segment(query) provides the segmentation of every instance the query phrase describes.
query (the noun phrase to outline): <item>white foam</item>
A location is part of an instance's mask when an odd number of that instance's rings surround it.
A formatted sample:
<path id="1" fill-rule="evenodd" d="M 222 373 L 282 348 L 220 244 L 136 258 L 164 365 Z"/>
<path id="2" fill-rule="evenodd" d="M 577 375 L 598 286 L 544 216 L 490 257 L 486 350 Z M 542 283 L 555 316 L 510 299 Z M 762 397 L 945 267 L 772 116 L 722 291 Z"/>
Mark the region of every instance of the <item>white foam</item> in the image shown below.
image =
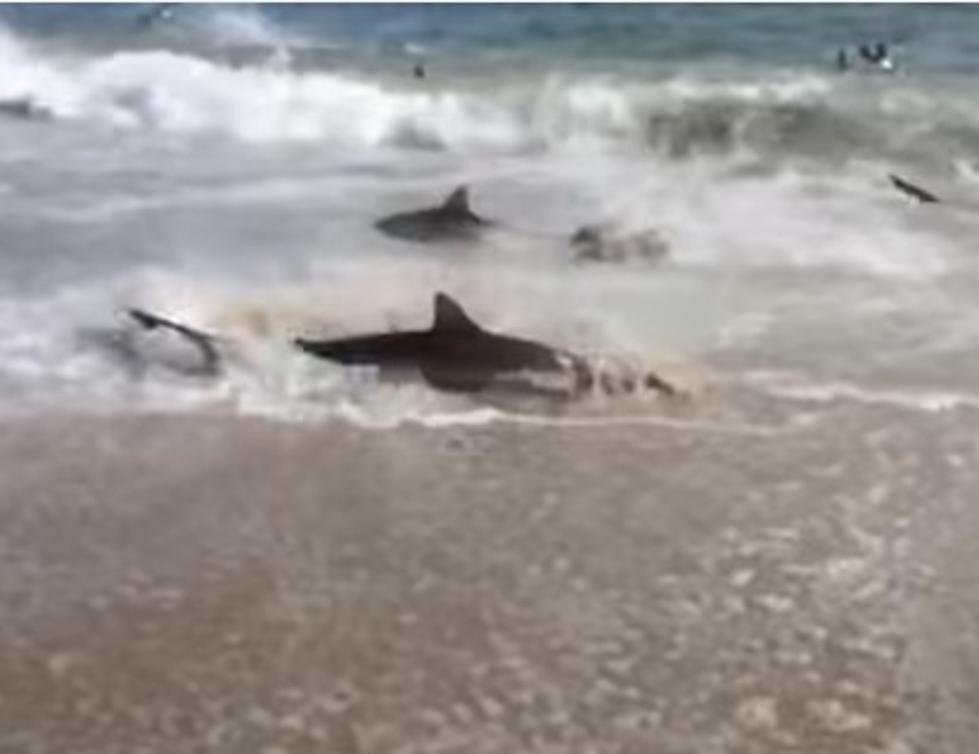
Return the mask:
<path id="1" fill-rule="evenodd" d="M 656 427 L 688 432 L 702 432 L 712 434 L 767 437 L 779 435 L 792 430 L 796 427 L 769 427 L 754 425 L 678 419 L 657 415 L 619 415 L 579 417 L 567 416 L 558 418 L 531 414 L 507 414 L 497 416 L 498 421 L 539 426 L 588 428 L 615 427 Z"/>
<path id="2" fill-rule="evenodd" d="M 844 381 L 832 381 L 813 383 L 775 373 L 760 372 L 748 377 L 749 382 L 760 386 L 768 393 L 780 397 L 813 402 L 826 403 L 849 401 L 868 404 L 893 406 L 899 408 L 934 413 L 962 408 L 979 409 L 979 395 L 959 392 L 921 389 L 896 389 L 872 388 Z"/>
<path id="3" fill-rule="evenodd" d="M 741 146 L 765 141 L 770 130 L 780 135 L 784 117 L 780 105 L 798 106 L 803 119 L 807 108 L 843 107 L 843 98 L 832 99 L 843 84 L 835 77 L 792 71 L 763 78 L 735 72 L 725 81 L 683 71 L 667 79 L 630 79 L 615 75 L 530 75 L 524 80 L 505 80 L 476 86 L 447 80 L 419 88 L 408 82 L 398 86 L 334 72 L 289 70 L 288 49 L 306 41 L 291 39 L 252 13 L 222 10 L 207 16 L 217 38 L 279 49 L 278 64 L 232 67 L 186 53 L 159 51 L 122 52 L 88 59 L 64 59 L 30 48 L 7 32 L 0 33 L 1 97 L 30 96 L 62 117 L 90 119 L 126 128 L 145 128 L 192 134 L 217 134 L 253 141 L 321 141 L 338 147 L 392 145 L 396 147 L 519 154 L 534 149 L 648 148 L 652 120 L 666 118 L 665 129 L 678 128 L 687 137 L 712 141 L 716 129 L 738 145 L 747 133 L 756 135 Z M 884 92 L 864 110 L 862 122 L 870 134 L 880 119 L 874 108 L 885 109 L 892 94 Z M 912 95 L 944 108 L 938 93 L 913 90 Z M 979 130 L 979 112 L 962 111 L 961 116 Z M 898 123 L 881 132 L 881 138 L 905 132 Z M 860 117 L 860 111 L 847 111 L 847 116 Z"/>
<path id="4" fill-rule="evenodd" d="M 277 26 L 272 20 L 253 9 L 246 6 L 220 6 L 199 7 L 194 10 L 202 11 L 194 15 L 195 27 L 204 31 L 215 45 L 256 45 L 277 48 L 284 48 L 290 46 L 302 46 L 306 40 Z"/>

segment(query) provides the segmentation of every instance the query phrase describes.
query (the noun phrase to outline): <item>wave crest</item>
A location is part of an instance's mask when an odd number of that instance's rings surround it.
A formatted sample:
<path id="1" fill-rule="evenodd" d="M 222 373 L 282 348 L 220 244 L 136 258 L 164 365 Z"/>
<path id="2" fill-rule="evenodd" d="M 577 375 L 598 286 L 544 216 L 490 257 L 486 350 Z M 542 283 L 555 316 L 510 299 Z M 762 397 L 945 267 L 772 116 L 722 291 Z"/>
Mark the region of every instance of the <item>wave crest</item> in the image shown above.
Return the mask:
<path id="1" fill-rule="evenodd" d="M 92 120 L 120 127 L 193 134 L 214 134 L 255 141 L 317 141 L 345 147 L 395 147 L 409 149 L 511 153 L 550 149 L 631 149 L 673 159 L 749 152 L 777 158 L 794 157 L 829 159 L 947 155 L 948 147 L 968 151 L 979 142 L 979 114 L 940 95 L 908 89 L 903 97 L 919 101 L 919 107 L 894 109 L 895 89 L 804 73 L 785 73 L 751 81 L 707 81 L 682 73 L 671 79 L 641 82 L 608 76 L 580 78 L 553 75 L 526 83 L 507 79 L 474 87 L 473 82 L 392 83 L 350 74 L 318 70 L 295 72 L 279 64 L 235 67 L 191 54 L 163 50 L 122 52 L 70 61 L 39 53 L 7 33 L 0 32 L 1 99 L 26 98 L 58 117 Z M 857 94 L 846 87 L 877 86 Z"/>

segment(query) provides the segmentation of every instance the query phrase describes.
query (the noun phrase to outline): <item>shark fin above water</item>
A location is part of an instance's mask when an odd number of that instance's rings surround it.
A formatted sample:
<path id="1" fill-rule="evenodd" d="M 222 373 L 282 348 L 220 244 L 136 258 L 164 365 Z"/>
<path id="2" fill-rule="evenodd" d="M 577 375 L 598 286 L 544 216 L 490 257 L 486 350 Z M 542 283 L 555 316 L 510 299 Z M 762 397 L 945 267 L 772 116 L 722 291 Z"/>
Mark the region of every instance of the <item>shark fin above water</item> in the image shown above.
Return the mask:
<path id="1" fill-rule="evenodd" d="M 468 215 L 474 215 L 469 205 L 468 187 L 464 185 L 459 185 L 447 198 L 440 208 L 444 211 Z"/>
<path id="2" fill-rule="evenodd" d="M 439 292 L 435 295 L 433 304 L 434 312 L 434 319 L 432 327 L 432 332 L 462 334 L 482 332 L 482 328 L 467 314 L 461 305 L 445 293 Z"/>
<path id="3" fill-rule="evenodd" d="M 494 223 L 474 213 L 469 203 L 468 187 L 460 185 L 439 205 L 423 209 L 393 214 L 385 217 L 375 222 L 375 227 L 382 232 L 393 237 L 419 242 L 432 242 L 444 240 L 470 240 L 477 237 L 480 230 Z"/>

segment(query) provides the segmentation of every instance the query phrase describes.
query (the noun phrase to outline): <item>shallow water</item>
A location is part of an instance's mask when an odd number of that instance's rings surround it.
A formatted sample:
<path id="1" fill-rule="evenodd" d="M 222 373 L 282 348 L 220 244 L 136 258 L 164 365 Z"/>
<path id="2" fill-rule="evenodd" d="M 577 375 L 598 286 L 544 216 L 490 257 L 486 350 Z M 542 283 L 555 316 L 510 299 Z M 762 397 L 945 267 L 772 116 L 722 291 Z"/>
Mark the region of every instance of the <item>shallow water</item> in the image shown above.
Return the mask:
<path id="1" fill-rule="evenodd" d="M 0 750 L 30 752 L 353 751 L 969 752 L 979 733 L 979 607 L 972 589 L 979 321 L 975 313 L 979 102 L 972 88 L 975 10 L 968 6 L 526 6 L 186 6 L 148 30 L 134 27 L 143 7 L 0 7 L 0 100 L 30 100 L 45 117 L 0 117 Z M 684 399 L 599 393 L 562 405 L 502 396 L 457 397 L 312 360 L 289 345 L 294 336 L 427 327 L 435 291 L 448 291 L 483 325 L 577 350 L 613 372 L 650 368 L 684 388 Z M 135 366 L 118 346 L 132 305 L 220 334 L 229 360 L 216 380 L 186 375 L 179 343 L 145 342 L 149 362 Z M 465 182 L 477 212 L 498 222 L 478 243 L 412 244 L 376 232 L 379 216 L 434 204 Z M 600 223 L 626 238 L 653 234 L 670 249 L 666 261 L 579 262 L 568 242 L 577 227 Z M 890 44 L 898 72 L 834 70 L 836 49 L 882 38 Z M 943 202 L 920 206 L 889 185 L 891 172 L 928 187 Z M 410 76 L 424 58 L 427 79 Z"/>

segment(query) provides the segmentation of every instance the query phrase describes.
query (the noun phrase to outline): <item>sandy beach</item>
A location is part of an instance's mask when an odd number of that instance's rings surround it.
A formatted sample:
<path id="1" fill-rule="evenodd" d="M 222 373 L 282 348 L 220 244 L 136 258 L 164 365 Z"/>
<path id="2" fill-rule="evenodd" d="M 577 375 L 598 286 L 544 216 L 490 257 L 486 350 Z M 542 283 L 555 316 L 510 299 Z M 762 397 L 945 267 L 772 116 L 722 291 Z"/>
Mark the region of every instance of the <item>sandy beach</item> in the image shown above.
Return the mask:
<path id="1" fill-rule="evenodd" d="M 918 419 L 883 410 L 832 410 L 819 424 L 765 437 L 737 437 L 664 428 L 565 429 L 499 425 L 479 428 L 364 430 L 337 423 L 303 428 L 246 419 L 181 416 L 54 416 L 5 422 L 0 439 L 0 751 L 90 754 L 146 752 L 743 752 L 965 752 L 978 732 L 976 555 L 976 415 L 951 412 Z"/>

